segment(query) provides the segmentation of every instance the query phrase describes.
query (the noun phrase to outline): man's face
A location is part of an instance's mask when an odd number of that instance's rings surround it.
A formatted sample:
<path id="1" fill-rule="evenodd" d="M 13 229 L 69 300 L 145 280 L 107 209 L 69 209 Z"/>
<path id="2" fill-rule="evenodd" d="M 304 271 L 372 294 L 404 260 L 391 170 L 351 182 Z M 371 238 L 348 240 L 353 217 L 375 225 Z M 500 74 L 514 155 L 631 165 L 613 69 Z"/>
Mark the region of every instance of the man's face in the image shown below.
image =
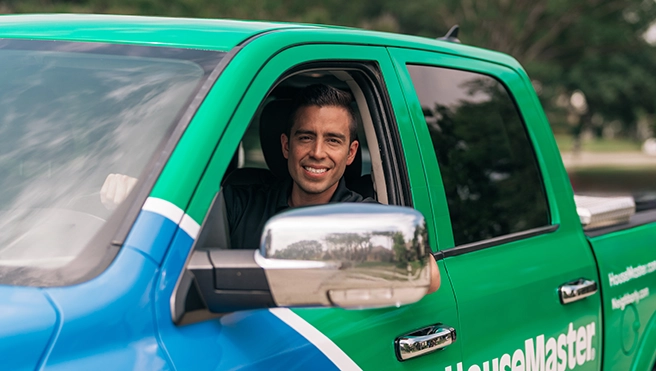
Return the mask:
<path id="1" fill-rule="evenodd" d="M 291 129 L 289 138 L 284 133 L 281 137 L 283 155 L 288 161 L 289 172 L 298 190 L 305 196 L 332 195 L 337 187 L 340 179 L 343 176 L 346 166 L 352 164 L 359 144 L 356 140 L 350 143 L 349 132 L 350 115 L 346 109 L 336 106 L 306 106 L 299 109 L 296 115 L 296 119 Z"/>

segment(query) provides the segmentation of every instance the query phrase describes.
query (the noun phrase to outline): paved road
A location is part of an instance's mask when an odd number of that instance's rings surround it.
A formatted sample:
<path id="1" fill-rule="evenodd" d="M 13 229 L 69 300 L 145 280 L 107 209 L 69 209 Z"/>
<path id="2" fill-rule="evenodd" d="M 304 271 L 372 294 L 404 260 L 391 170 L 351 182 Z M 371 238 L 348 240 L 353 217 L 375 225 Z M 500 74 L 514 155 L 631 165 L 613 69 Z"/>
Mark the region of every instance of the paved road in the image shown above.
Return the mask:
<path id="1" fill-rule="evenodd" d="M 601 167 L 605 166 L 620 167 L 645 167 L 654 166 L 656 169 L 656 156 L 650 156 L 637 152 L 615 152 L 607 153 L 583 152 L 576 154 L 569 152 L 563 152 L 562 156 L 565 166 L 569 169 L 585 167 Z"/>

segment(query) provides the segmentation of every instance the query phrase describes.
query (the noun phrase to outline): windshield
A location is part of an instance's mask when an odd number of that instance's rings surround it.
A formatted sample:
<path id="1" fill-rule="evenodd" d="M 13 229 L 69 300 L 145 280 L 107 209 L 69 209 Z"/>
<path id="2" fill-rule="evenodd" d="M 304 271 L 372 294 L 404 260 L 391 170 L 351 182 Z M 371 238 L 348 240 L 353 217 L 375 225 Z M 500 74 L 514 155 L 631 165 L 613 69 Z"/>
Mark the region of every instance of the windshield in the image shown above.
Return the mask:
<path id="1" fill-rule="evenodd" d="M 178 118 L 224 53 L 193 50 L 106 44 L 16 40 L 0 40 L 0 232 L 0 267 L 5 274 L 0 274 L 0 283 L 7 283 L 4 279 L 8 268 L 31 268 L 50 271 L 64 267 L 78 256 L 115 210 L 115 206 L 101 200 L 100 190 L 110 174 L 121 174 L 137 179 Z"/>

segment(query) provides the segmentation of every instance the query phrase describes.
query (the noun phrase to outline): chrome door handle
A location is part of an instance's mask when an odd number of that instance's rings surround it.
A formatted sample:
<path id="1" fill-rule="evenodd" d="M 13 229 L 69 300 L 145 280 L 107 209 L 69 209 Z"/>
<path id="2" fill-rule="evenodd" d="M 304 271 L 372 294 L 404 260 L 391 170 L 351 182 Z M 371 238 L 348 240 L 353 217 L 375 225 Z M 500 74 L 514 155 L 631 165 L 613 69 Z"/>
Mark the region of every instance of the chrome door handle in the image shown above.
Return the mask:
<path id="1" fill-rule="evenodd" d="M 455 342 L 456 338 L 456 333 L 454 328 L 440 324 L 430 326 L 426 327 L 395 339 L 395 346 L 396 356 L 399 361 L 403 361 L 426 354 L 442 349 Z"/>
<path id="2" fill-rule="evenodd" d="M 560 300 L 563 305 L 576 301 L 583 299 L 596 293 L 598 289 L 596 282 L 588 279 L 580 278 L 580 279 L 570 282 L 564 284 L 559 287 L 559 294 Z"/>

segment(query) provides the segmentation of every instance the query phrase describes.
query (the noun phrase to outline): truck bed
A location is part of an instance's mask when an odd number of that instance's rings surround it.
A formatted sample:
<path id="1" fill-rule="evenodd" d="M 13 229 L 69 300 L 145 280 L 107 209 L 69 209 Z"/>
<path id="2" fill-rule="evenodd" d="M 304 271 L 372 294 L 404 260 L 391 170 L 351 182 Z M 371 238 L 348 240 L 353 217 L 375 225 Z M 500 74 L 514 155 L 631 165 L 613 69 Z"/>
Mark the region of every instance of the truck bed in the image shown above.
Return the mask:
<path id="1" fill-rule="evenodd" d="M 614 232 L 620 231 L 651 223 L 656 223 L 656 208 L 640 211 L 633 215 L 629 221 L 630 222 L 625 223 L 592 229 L 585 232 L 588 237 L 596 237 Z"/>

